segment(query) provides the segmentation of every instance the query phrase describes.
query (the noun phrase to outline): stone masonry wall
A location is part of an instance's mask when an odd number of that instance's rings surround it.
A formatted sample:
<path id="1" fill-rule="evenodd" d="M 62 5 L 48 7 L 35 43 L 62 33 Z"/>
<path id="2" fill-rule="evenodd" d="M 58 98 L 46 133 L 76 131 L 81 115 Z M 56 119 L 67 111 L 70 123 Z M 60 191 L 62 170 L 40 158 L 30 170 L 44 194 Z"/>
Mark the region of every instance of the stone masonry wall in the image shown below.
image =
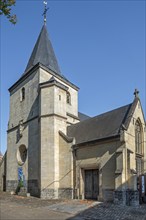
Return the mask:
<path id="1" fill-rule="evenodd" d="M 77 149 L 75 154 L 76 156 L 76 188 L 79 194 L 78 197 L 83 199 L 85 195 L 84 189 L 85 189 L 84 181 L 85 176 L 84 175 L 84 171 L 87 169 L 98 169 L 99 171 L 99 192 L 98 199 L 100 200 L 111 201 L 114 199 L 113 192 L 114 188 L 115 190 L 115 181 L 116 161 L 116 157 L 115 153 L 116 151 L 120 146 L 120 141 L 110 141 L 112 142 L 95 143 L 97 144 L 88 145 L 80 147 Z"/>
<path id="2" fill-rule="evenodd" d="M 22 166 L 23 173 L 26 181 L 30 180 L 35 179 L 39 182 L 39 169 L 40 165 L 39 152 L 39 114 L 38 81 L 38 71 L 36 71 L 31 74 L 21 83 L 15 88 L 11 91 L 10 96 L 10 113 L 8 130 L 7 139 L 7 190 L 13 190 L 18 184 L 18 167 L 19 167 L 17 158 L 18 156 L 18 151 L 20 146 L 23 145 L 27 148 L 27 157 L 25 162 Z M 24 86 L 25 90 L 25 98 L 22 102 L 21 97 L 21 90 Z M 20 133 L 20 120 L 21 122 L 21 136 Z"/>

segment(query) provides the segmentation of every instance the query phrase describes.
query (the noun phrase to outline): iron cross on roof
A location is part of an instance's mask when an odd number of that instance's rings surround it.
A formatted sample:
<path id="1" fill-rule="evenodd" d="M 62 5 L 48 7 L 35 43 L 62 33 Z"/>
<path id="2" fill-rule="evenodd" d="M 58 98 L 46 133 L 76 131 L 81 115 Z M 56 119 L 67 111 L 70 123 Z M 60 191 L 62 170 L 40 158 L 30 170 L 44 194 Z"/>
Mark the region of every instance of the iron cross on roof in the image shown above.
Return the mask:
<path id="1" fill-rule="evenodd" d="M 134 92 L 135 97 L 138 97 L 139 92 L 136 88 Z"/>
<path id="2" fill-rule="evenodd" d="M 44 11 L 42 15 L 43 17 L 44 15 L 44 24 L 46 24 L 46 19 L 47 21 L 46 16 L 47 12 L 49 8 L 49 6 L 47 9 L 47 1 L 42 2 L 44 3 Z"/>

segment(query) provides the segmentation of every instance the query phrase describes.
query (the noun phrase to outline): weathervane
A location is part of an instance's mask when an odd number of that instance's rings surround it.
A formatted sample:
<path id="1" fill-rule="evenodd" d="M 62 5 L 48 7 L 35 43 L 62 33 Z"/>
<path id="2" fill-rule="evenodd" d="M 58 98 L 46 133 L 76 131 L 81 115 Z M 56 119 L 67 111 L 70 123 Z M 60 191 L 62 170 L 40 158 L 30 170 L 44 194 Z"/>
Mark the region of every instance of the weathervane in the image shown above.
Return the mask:
<path id="1" fill-rule="evenodd" d="M 44 3 L 45 8 L 44 9 L 44 13 L 42 14 L 44 17 L 44 22 L 46 25 L 46 19 L 47 21 L 46 16 L 47 12 L 49 8 L 47 8 L 47 1 L 42 2 Z"/>

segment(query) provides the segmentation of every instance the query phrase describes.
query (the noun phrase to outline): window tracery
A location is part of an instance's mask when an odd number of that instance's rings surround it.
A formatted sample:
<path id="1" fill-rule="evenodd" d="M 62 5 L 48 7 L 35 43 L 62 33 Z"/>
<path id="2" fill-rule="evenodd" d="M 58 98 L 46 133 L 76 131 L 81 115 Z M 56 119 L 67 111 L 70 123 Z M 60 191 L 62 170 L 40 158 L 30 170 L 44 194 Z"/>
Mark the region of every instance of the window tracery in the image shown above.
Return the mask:
<path id="1" fill-rule="evenodd" d="M 138 176 L 142 174 L 143 172 L 143 137 L 142 126 L 140 120 L 137 120 L 135 124 L 135 144 L 136 160 L 136 168 L 137 174 Z"/>

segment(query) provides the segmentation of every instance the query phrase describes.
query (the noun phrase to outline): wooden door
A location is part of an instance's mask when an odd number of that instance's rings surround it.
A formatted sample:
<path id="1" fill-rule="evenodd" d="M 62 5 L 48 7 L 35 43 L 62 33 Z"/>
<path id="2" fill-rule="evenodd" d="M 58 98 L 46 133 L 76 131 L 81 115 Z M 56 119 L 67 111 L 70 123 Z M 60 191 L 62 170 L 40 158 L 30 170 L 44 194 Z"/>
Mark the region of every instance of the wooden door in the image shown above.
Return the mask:
<path id="1" fill-rule="evenodd" d="M 85 170 L 85 199 L 91 199 L 92 197 L 92 170 Z"/>
<path id="2" fill-rule="evenodd" d="M 85 198 L 88 199 L 97 199 L 98 194 L 99 190 L 99 179 L 98 170 L 96 169 L 94 170 L 85 170 Z"/>

